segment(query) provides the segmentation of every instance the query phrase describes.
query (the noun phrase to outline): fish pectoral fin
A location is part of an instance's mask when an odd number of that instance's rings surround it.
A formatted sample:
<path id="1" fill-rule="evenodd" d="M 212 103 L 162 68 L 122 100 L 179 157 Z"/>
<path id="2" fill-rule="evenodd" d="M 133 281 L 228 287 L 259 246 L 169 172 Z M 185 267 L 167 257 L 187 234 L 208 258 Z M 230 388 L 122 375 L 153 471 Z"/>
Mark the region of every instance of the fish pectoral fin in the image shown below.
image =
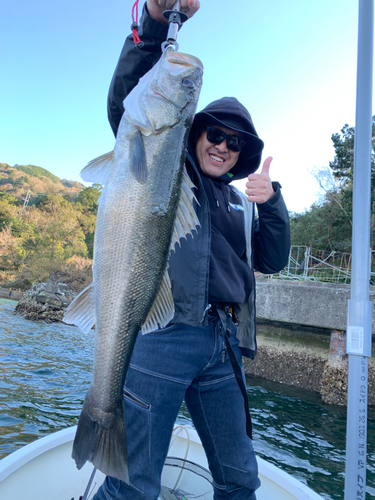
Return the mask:
<path id="1" fill-rule="evenodd" d="M 173 298 L 171 290 L 171 286 L 168 271 L 166 270 L 161 283 L 159 291 L 157 295 L 146 319 L 141 329 L 142 334 L 146 334 L 159 328 L 163 328 L 172 320 L 175 311 Z"/>
<path id="2" fill-rule="evenodd" d="M 93 298 L 93 292 L 92 288 L 93 282 L 88 287 L 83 290 L 71 303 L 68 307 L 64 315 L 63 320 L 66 323 L 75 325 L 79 327 L 84 334 L 89 333 L 96 322 Z"/>
<path id="3" fill-rule="evenodd" d="M 131 138 L 129 147 L 130 161 L 130 169 L 136 180 L 141 184 L 145 184 L 147 180 L 148 174 L 147 162 L 146 158 L 146 154 L 141 132 L 138 129 L 134 136 Z"/>
<path id="4" fill-rule="evenodd" d="M 80 172 L 81 177 L 84 181 L 96 183 L 104 185 L 106 184 L 111 170 L 114 165 L 114 151 L 111 151 L 89 162 L 87 166 Z"/>
<path id="5" fill-rule="evenodd" d="M 200 226 L 200 223 L 194 209 L 193 203 L 194 201 L 198 202 L 192 190 L 195 187 L 187 173 L 186 168 L 184 167 L 179 204 L 176 215 L 175 223 L 170 246 L 170 251 L 174 250 L 176 243 L 180 244 L 180 238 L 186 238 L 187 233 L 193 236 L 192 231 L 196 230 L 196 226 Z"/>

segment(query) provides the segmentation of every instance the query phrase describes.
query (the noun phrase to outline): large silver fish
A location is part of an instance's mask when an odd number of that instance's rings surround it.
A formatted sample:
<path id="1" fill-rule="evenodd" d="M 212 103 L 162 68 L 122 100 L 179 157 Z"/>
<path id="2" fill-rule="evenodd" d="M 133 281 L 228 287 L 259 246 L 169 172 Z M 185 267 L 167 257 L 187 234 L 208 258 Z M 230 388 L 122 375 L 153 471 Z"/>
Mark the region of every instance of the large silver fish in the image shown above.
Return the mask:
<path id="1" fill-rule="evenodd" d="M 67 310 L 64 321 L 78 326 L 87 333 L 96 322 L 96 346 L 93 376 L 80 417 L 72 454 L 79 470 L 88 460 L 104 473 L 128 482 L 126 435 L 123 411 L 123 385 L 137 335 L 140 329 L 145 333 L 166 325 L 174 316 L 174 307 L 167 267 L 169 253 L 180 239 L 193 230 L 199 223 L 193 208 L 193 186 L 185 170 L 185 147 L 195 112 L 202 82 L 202 64 L 196 57 L 176 52 L 168 47 L 159 61 L 140 81 L 124 101 L 125 112 L 121 121 L 114 150 L 90 162 L 81 173 L 83 180 L 105 184 L 100 199 L 96 225 L 93 272 L 94 278 L 93 284 L 79 295 Z"/>

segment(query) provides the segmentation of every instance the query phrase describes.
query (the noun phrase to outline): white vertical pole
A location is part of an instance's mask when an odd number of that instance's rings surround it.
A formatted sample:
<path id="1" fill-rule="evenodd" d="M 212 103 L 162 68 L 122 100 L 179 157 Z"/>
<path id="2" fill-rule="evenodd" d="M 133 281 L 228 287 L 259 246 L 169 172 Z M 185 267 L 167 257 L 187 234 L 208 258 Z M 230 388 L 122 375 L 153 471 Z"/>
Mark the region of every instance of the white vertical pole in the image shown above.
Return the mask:
<path id="1" fill-rule="evenodd" d="M 371 180 L 372 97 L 374 14 L 374 0 L 359 0 L 357 91 L 354 162 L 353 203 L 352 265 L 351 286 L 351 295 L 348 304 L 347 333 L 347 351 L 349 358 L 347 425 L 346 458 L 345 493 L 345 500 L 366 500 L 367 414 L 368 372 L 368 358 L 371 354 L 371 338 L 372 310 L 369 298 L 369 276 L 370 214 Z"/>

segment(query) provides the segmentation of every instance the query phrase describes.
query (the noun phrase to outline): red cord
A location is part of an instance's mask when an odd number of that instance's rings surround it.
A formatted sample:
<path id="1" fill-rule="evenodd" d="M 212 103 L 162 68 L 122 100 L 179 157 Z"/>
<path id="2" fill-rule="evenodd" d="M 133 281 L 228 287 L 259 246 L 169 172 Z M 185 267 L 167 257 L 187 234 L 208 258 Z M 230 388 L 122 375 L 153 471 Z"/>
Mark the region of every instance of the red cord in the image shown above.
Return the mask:
<path id="1" fill-rule="evenodd" d="M 139 0 L 136 0 L 133 6 L 132 10 L 132 14 L 133 26 L 137 26 L 132 29 L 133 34 L 133 38 L 134 42 L 136 45 L 140 43 L 141 43 L 141 41 L 138 35 L 137 29 L 138 27 L 138 12 Z M 135 13 L 135 18 L 134 15 L 134 11 Z"/>

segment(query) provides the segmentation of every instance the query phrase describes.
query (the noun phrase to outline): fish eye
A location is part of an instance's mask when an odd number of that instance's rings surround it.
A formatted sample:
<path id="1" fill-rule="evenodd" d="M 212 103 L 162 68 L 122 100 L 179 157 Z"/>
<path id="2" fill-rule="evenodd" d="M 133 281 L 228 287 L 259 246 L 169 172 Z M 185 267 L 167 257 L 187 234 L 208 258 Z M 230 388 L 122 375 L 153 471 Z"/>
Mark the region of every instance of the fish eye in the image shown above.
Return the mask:
<path id="1" fill-rule="evenodd" d="M 187 79 L 183 79 L 182 81 L 182 85 L 187 88 L 191 89 L 194 88 L 194 84 L 192 80 Z"/>

